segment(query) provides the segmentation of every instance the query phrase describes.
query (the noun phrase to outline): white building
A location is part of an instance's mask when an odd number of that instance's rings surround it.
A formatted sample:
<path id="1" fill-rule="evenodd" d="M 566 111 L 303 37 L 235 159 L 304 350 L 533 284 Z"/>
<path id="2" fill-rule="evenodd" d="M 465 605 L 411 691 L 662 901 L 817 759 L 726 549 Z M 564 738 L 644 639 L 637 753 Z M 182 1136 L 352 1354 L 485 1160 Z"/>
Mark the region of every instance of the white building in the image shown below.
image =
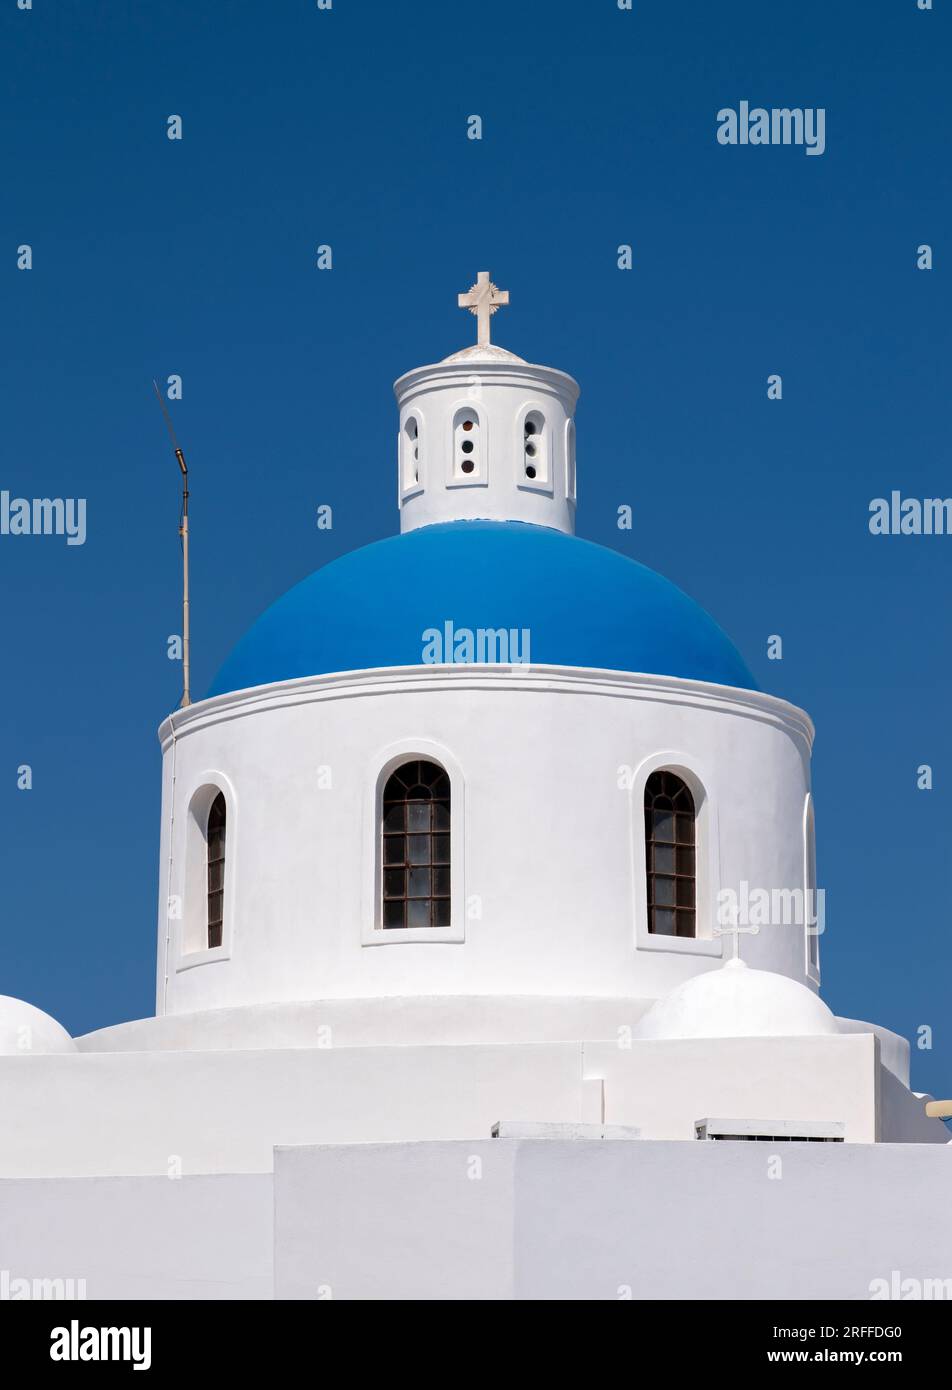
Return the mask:
<path id="1" fill-rule="evenodd" d="M 464 301 L 479 317 L 479 343 L 397 380 L 399 534 L 325 566 L 276 602 L 237 645 L 206 699 L 170 714 L 160 729 L 163 769 L 156 1016 L 72 1039 L 48 1015 L 10 998 L 0 1008 L 0 1263 L 25 1297 L 39 1280 L 85 1278 L 88 1297 L 708 1297 L 868 1297 L 878 1276 L 939 1274 L 950 1242 L 948 1132 L 909 1088 L 909 1044 L 874 1024 L 836 1018 L 818 996 L 822 910 L 815 883 L 808 714 L 758 689 L 736 650 L 709 616 L 669 582 L 625 557 L 575 537 L 575 381 L 489 343 L 489 314 L 505 299 L 483 274 Z M 718 1254 L 711 1262 L 691 1258 L 700 1235 Z"/>

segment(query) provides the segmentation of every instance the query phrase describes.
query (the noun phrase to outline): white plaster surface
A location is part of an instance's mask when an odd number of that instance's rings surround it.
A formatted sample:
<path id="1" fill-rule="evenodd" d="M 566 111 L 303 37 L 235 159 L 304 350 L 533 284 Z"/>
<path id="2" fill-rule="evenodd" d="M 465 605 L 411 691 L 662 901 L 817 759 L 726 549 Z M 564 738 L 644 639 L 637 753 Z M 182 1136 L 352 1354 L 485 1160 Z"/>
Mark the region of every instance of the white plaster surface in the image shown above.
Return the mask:
<path id="1" fill-rule="evenodd" d="M 648 1000 L 610 998 L 606 999 L 529 996 L 436 996 L 417 998 L 330 999 L 243 1006 L 138 1020 L 95 1031 L 74 1040 L 81 1052 L 313 1048 L 323 1039 L 325 1045 L 349 1047 L 572 1041 L 582 1038 L 615 1039 L 620 1026 L 629 1025 L 651 1004 Z"/>
<path id="2" fill-rule="evenodd" d="M 76 1047 L 68 1032 L 53 1017 L 27 1002 L 10 996 L 0 995 L 0 1055 L 17 1056 L 47 1054 L 67 1054 L 75 1052 Z"/>
<path id="3" fill-rule="evenodd" d="M 873 1033 L 880 1041 L 882 1063 L 908 1088 L 910 1082 L 910 1045 L 907 1039 L 879 1025 L 858 1020 L 838 1016 L 836 1020 L 840 1033 Z"/>
<path id="4" fill-rule="evenodd" d="M 772 971 L 750 969 L 740 958 L 726 960 L 720 970 L 707 972 L 683 983 L 654 1003 L 638 1023 L 638 1038 L 655 1039 L 706 1038 L 748 1036 L 797 1036 L 833 1034 L 838 1031 L 835 1017 L 818 995 L 804 985 Z"/>
<path id="5" fill-rule="evenodd" d="M 469 1143 L 363 1145 L 317 1149 L 281 1149 L 276 1152 L 275 1201 L 276 1297 L 297 1299 L 317 1298 L 319 1290 L 328 1290 L 334 1299 L 507 1299 L 513 1295 L 513 1169 L 519 1141 L 487 1140 Z"/>
<path id="6" fill-rule="evenodd" d="M 952 1211 L 946 1198 L 952 1178 L 952 1146 L 525 1139 L 279 1147 L 271 1174 L 0 1181 L 0 1265 L 13 1279 L 86 1279 L 88 1298 L 270 1298 L 399 1299 L 831 1298 L 863 1301 L 874 1278 L 952 1279 Z"/>
<path id="7" fill-rule="evenodd" d="M 694 1121 L 705 1115 L 733 1115 L 765 1120 L 831 1120 L 845 1123 L 848 1143 L 869 1143 L 910 1133 L 944 1143 L 949 1134 L 942 1122 L 922 1119 L 922 1102 L 896 1084 L 883 1128 L 877 1042 L 873 1035 L 628 1042 L 625 1034 L 613 1041 L 411 1046 L 297 1047 L 261 1050 L 108 1052 L 0 1058 L 0 1114 L 16 1116 L 0 1144 L 0 1176 L 165 1175 L 170 1155 L 179 1155 L 184 1174 L 268 1172 L 274 1145 L 485 1138 L 496 1121 L 633 1125 L 648 1139 L 692 1139 Z"/>
<path id="8" fill-rule="evenodd" d="M 275 1166 L 276 1222 L 275 1291 L 280 1298 L 308 1299 L 329 1286 L 335 1298 L 700 1299 L 869 1299 L 871 1281 L 899 1270 L 903 1277 L 952 1279 L 952 1211 L 947 1198 L 952 1172 L 952 1148 L 932 1146 L 709 1142 L 577 1142 L 498 1140 L 477 1144 L 368 1145 L 345 1149 L 278 1150 Z M 482 1161 L 482 1178 L 472 1179 L 473 1158 Z M 779 1158 L 781 1176 L 770 1177 L 770 1161 Z"/>
<path id="9" fill-rule="evenodd" d="M 512 995 L 657 998 L 693 975 L 718 966 L 725 944 L 713 934 L 718 890 L 741 885 L 803 889 L 803 808 L 809 785 L 810 723 L 800 710 L 772 697 L 693 682 L 570 669 L 451 666 L 409 668 L 287 682 L 197 703 L 163 725 L 164 771 L 158 948 L 157 1013 L 186 1013 L 249 1004 L 333 998 Z M 457 769 L 452 797 L 463 818 L 454 842 L 454 895 L 467 905 L 457 941 L 409 940 L 399 932 L 375 931 L 375 780 L 395 749 L 414 749 Z M 648 936 L 643 839 L 643 781 L 659 762 L 689 769 L 706 795 L 699 823 L 699 940 Z M 215 951 L 188 950 L 193 916 L 204 912 L 204 884 L 189 874 L 190 798 L 213 781 L 230 799 L 226 864 L 225 944 Z M 743 939 L 742 956 L 750 964 L 806 983 L 804 926 L 779 923 Z M 331 767 L 333 788 L 318 790 L 317 768 Z M 169 918 L 168 897 L 183 910 Z"/>
<path id="10" fill-rule="evenodd" d="M 408 371 L 394 385 L 400 412 L 399 494 L 402 532 L 433 523 L 462 519 L 514 520 L 551 527 L 573 534 L 575 515 L 574 472 L 569 456 L 573 446 L 569 427 L 580 389 L 572 377 L 555 369 L 526 363 L 510 356 L 495 359 L 483 353 Z M 470 475 L 462 474 L 453 423 L 462 409 L 473 412 L 477 428 L 467 436 L 474 444 L 475 467 Z M 535 480 L 526 477 L 524 419 L 531 410 L 544 427 L 536 437 Z M 405 426 L 412 415 L 418 428 L 419 483 L 415 482 L 403 439 Z"/>
<path id="11" fill-rule="evenodd" d="M 214 1177 L 181 1177 L 0 1180 L 0 1266 L 13 1279 L 85 1279 L 88 1299 L 260 1299 L 272 1296 L 273 1199 L 271 1175 L 222 1175 Z"/>
<path id="12" fill-rule="evenodd" d="M 873 1035 L 850 1036 L 659 1041 L 638 1041 L 629 1050 L 601 1042 L 584 1044 L 584 1075 L 604 1078 L 605 1122 L 639 1124 L 646 1138 L 694 1140 L 694 1122 L 706 1115 L 744 1116 L 769 1123 L 777 1119 L 843 1121 L 847 1142 L 872 1143 L 877 1139 L 877 1079 L 879 1069 Z"/>
<path id="13" fill-rule="evenodd" d="M 289 1049 L 257 1052 L 174 1052 L 87 1054 L 74 1057 L 0 1058 L 0 1113 L 17 1115 L 18 1123 L 5 1132 L 0 1152 L 0 1176 L 165 1175 L 170 1154 L 180 1155 L 183 1173 L 269 1172 L 274 1144 L 486 1136 L 502 1114 L 524 1119 L 582 1119 L 581 1051 L 578 1042 L 506 1047 Z"/>

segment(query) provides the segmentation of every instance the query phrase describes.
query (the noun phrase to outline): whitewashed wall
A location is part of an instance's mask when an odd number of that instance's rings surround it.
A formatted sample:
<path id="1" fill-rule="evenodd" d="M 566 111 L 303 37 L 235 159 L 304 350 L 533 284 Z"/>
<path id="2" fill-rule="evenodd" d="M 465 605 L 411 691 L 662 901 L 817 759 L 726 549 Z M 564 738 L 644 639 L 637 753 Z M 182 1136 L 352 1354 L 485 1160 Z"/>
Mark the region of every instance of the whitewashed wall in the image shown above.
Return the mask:
<path id="1" fill-rule="evenodd" d="M 86 1299 L 266 1299 L 272 1296 L 273 1232 L 273 1193 L 271 1175 L 222 1175 L 211 1177 L 149 1177 L 0 1180 L 0 1267 L 16 1280 L 69 1281 L 78 1297 L 84 1280 Z M 19 1294 L 24 1286 L 11 1285 Z"/>
<path id="2" fill-rule="evenodd" d="M 19 1117 L 4 1133 L 0 1154 L 0 1176 L 166 1175 L 173 1163 L 182 1174 L 269 1171 L 274 1145 L 483 1138 L 496 1121 L 606 1122 L 638 1127 L 646 1139 L 691 1139 L 694 1122 L 706 1116 L 770 1121 L 833 1120 L 844 1124 L 847 1143 L 897 1139 L 948 1140 L 942 1122 L 922 1120 L 922 1102 L 896 1083 L 883 1126 L 876 1042 L 872 1035 L 634 1043 L 628 1048 L 612 1043 L 558 1042 L 459 1046 L 293 1047 L 269 1050 L 84 1052 L 77 1055 L 0 1058 L 0 1113 Z"/>
<path id="3" fill-rule="evenodd" d="M 952 1216 L 946 1194 L 952 1177 L 952 1146 L 705 1143 L 487 1140 L 296 1147 L 276 1151 L 274 1175 L 36 1180 L 0 1180 L 0 1264 L 12 1279 L 86 1279 L 88 1298 L 232 1298 L 349 1299 L 819 1299 L 868 1300 L 879 1282 L 952 1280 Z"/>
<path id="4" fill-rule="evenodd" d="M 484 518 L 522 521 L 575 533 L 575 461 L 574 410 L 580 388 L 571 376 L 552 368 L 528 364 L 498 348 L 465 350 L 454 360 L 414 369 L 393 384 L 400 410 L 399 489 L 402 531 L 448 520 Z M 530 414 L 538 426 L 533 459 L 534 479 L 526 475 L 524 423 Z M 474 446 L 468 460 L 472 471 L 462 473 L 458 421 L 466 414 L 474 426 L 465 437 Z"/>
<path id="5" fill-rule="evenodd" d="M 874 1280 L 952 1280 L 952 1212 L 946 1196 L 952 1173 L 952 1147 L 694 1142 L 496 1140 L 475 1144 L 368 1145 L 343 1148 L 278 1150 L 275 1168 L 276 1249 L 275 1290 L 278 1298 L 311 1299 L 329 1289 L 337 1299 L 772 1299 L 869 1300 Z"/>
<path id="6" fill-rule="evenodd" d="M 157 1014 L 281 1000 L 416 995 L 534 995 L 655 997 L 722 958 L 723 941 L 711 937 L 720 887 L 803 888 L 803 822 L 812 729 L 803 712 L 773 697 L 686 681 L 574 670 L 459 666 L 402 669 L 295 681 L 204 701 L 164 722 L 161 732 L 164 754 Z M 381 769 L 393 758 L 415 753 L 444 763 L 453 781 L 454 928 L 413 940 L 407 933 L 375 931 L 375 791 Z M 706 939 L 690 942 L 647 936 L 643 854 L 643 784 L 658 765 L 683 767 L 706 793 L 700 815 L 700 931 Z M 217 952 L 200 950 L 205 908 L 201 829 L 189 806 L 202 807 L 210 786 L 222 786 L 229 804 L 224 944 Z M 767 927 L 741 945 L 748 963 L 806 981 L 804 932 L 793 925 Z M 181 919 L 166 913 L 167 895 L 183 906 Z"/>

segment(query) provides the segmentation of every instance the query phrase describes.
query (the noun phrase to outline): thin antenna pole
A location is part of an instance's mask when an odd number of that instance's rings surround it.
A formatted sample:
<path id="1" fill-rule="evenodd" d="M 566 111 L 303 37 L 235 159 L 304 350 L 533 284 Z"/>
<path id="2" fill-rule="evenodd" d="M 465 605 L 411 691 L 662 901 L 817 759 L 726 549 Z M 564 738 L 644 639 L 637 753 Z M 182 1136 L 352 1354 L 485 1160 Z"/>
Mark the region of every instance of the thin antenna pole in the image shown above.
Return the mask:
<path id="1" fill-rule="evenodd" d="M 165 419 L 182 477 L 183 486 L 181 519 L 179 533 L 182 540 L 183 570 L 183 692 L 181 707 L 190 706 L 190 611 L 189 584 L 188 471 L 184 454 L 177 441 L 171 420 L 157 383 L 153 378 L 153 386 Z"/>

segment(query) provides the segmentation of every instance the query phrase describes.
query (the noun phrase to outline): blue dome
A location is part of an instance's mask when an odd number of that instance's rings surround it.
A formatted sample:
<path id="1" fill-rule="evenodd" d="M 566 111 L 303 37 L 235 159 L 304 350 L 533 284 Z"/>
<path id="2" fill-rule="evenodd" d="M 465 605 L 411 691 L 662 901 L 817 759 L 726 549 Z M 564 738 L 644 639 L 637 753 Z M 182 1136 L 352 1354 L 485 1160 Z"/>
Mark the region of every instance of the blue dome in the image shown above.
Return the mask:
<path id="1" fill-rule="evenodd" d="M 736 648 L 708 614 L 677 587 L 653 571 L 609 549 L 552 529 L 515 522 L 456 521 L 424 527 L 356 550 L 317 570 L 269 607 L 237 645 L 216 676 L 210 695 L 311 675 L 424 663 L 425 632 L 453 623 L 453 629 L 527 629 L 530 662 L 667 675 L 756 690 L 757 686 Z"/>

